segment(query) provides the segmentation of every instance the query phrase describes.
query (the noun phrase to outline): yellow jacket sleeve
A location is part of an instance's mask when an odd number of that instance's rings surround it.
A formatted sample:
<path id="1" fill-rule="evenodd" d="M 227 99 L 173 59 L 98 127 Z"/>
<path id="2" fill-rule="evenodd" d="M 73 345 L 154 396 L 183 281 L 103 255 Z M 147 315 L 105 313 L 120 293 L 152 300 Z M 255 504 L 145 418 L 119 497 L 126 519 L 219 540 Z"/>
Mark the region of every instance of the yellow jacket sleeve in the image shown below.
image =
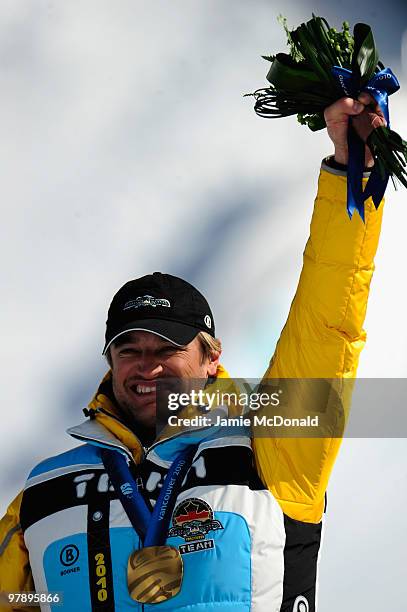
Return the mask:
<path id="1" fill-rule="evenodd" d="M 28 552 L 25 545 L 23 535 L 20 524 L 20 510 L 22 495 L 22 491 L 13 501 L 10 505 L 6 514 L 0 522 L 0 594 L 6 592 L 13 593 L 35 591 L 29 562 Z M 25 606 L 10 606 L 4 599 L 0 599 L 0 612 L 4 612 L 12 610 L 21 610 Z M 34 612 L 40 609 L 39 607 L 33 607 L 29 609 Z"/>
<path id="2" fill-rule="evenodd" d="M 360 353 L 367 338 L 363 327 L 381 224 L 383 204 L 376 210 L 370 197 L 366 204 L 365 225 L 356 212 L 350 221 L 346 209 L 346 177 L 331 172 L 322 166 L 311 224 L 310 236 L 305 249 L 303 266 L 296 294 L 292 303 L 288 318 L 264 378 L 316 378 L 349 380 L 350 388 L 355 377 Z M 340 437 L 300 438 L 255 437 L 253 444 L 257 469 L 263 481 L 276 498 L 285 513 L 296 520 L 315 523 L 321 521 L 327 484 L 341 442 Z"/>

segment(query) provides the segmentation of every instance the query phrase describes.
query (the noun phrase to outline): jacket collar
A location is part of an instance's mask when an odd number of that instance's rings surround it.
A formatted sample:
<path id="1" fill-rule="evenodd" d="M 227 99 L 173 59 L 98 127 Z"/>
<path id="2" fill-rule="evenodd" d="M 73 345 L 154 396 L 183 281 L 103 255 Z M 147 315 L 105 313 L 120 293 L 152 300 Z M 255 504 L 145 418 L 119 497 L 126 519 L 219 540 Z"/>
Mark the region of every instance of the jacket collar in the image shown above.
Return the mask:
<path id="1" fill-rule="evenodd" d="M 67 433 L 79 440 L 110 448 L 116 448 L 134 460 L 136 464 L 140 463 L 146 455 L 165 464 L 170 464 L 173 457 L 187 445 L 199 445 L 210 440 L 215 441 L 225 437 L 225 431 L 213 426 L 192 429 L 168 427 L 164 428 L 147 452 L 136 434 L 125 425 L 121 419 L 120 411 L 114 401 L 111 380 L 111 371 L 109 371 L 102 380 L 97 391 L 88 406 L 87 414 L 91 417 L 79 425 L 68 429 Z M 246 431 L 241 431 L 238 436 L 234 431 L 234 439 L 228 438 L 230 443 L 243 443 L 246 447 L 251 445 Z M 219 364 L 215 381 L 207 389 L 216 391 L 217 379 L 229 379 L 229 373 Z M 186 417 L 192 416 L 197 412 L 192 406 L 182 414 Z M 234 388 L 234 384 L 231 380 L 230 392 Z"/>

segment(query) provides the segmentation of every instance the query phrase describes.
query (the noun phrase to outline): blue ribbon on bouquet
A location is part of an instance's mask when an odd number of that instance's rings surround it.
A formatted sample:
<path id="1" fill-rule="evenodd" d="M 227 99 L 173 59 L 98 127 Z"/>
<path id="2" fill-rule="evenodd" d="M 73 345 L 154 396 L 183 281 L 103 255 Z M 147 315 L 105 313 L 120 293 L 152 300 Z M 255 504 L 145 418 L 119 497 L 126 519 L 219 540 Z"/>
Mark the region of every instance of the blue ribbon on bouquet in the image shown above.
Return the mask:
<path id="1" fill-rule="evenodd" d="M 377 209 L 384 195 L 389 178 L 389 174 L 381 175 L 376 164 L 373 168 L 363 191 L 363 178 L 365 155 L 365 144 L 352 127 L 351 118 L 348 133 L 348 149 L 349 153 L 347 181 L 347 211 L 351 219 L 356 208 L 364 222 L 364 203 L 370 195 Z M 345 95 L 356 99 L 360 93 L 367 92 L 376 100 L 386 120 L 388 129 L 390 126 L 388 96 L 396 92 L 400 87 L 398 80 L 390 68 L 386 68 L 375 74 L 363 88 L 357 89 L 352 71 L 342 67 L 334 66 L 332 71 Z"/>

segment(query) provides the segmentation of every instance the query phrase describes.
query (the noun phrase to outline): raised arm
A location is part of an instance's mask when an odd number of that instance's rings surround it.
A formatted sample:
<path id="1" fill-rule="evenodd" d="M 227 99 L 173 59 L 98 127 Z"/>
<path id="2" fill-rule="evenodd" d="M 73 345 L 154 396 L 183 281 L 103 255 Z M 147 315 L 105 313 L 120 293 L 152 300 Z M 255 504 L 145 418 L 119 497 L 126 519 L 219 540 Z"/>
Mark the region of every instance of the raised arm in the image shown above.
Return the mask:
<path id="1" fill-rule="evenodd" d="M 346 209 L 346 169 L 340 169 L 340 164 L 347 164 L 346 132 L 349 115 L 359 115 L 356 127 L 366 140 L 373 123 L 376 127 L 383 119 L 374 110 L 358 107 L 355 101 L 345 98 L 328 108 L 326 114 L 328 132 L 335 145 L 336 169 L 323 163 L 319 179 L 318 190 L 311 225 L 310 237 L 305 248 L 303 266 L 296 294 L 292 303 L 289 315 L 264 378 L 302 378 L 351 379 L 355 377 L 360 353 L 366 339 L 363 327 L 381 224 L 383 202 L 377 211 L 370 199 L 366 204 L 365 225 L 356 213 L 350 221 Z M 323 513 L 325 493 L 328 481 L 340 444 L 340 438 L 259 438 L 253 442 L 258 470 L 263 480 L 279 502 L 284 512 L 294 519 L 315 523 L 320 521 Z M 367 150 L 366 163 L 371 166 L 373 160 Z M 324 413 L 324 405 L 315 409 Z"/>

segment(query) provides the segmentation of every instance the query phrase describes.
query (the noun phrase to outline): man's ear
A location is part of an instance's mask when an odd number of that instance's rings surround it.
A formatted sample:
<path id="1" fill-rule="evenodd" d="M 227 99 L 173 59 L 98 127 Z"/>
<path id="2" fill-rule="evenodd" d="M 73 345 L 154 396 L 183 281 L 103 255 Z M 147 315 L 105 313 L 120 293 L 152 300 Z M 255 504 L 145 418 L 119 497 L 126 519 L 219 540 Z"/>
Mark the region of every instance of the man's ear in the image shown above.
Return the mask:
<path id="1" fill-rule="evenodd" d="M 211 356 L 207 366 L 207 376 L 208 376 L 212 377 L 216 375 L 218 364 L 219 366 L 220 355 L 221 357 L 221 351 L 214 351 Z"/>

